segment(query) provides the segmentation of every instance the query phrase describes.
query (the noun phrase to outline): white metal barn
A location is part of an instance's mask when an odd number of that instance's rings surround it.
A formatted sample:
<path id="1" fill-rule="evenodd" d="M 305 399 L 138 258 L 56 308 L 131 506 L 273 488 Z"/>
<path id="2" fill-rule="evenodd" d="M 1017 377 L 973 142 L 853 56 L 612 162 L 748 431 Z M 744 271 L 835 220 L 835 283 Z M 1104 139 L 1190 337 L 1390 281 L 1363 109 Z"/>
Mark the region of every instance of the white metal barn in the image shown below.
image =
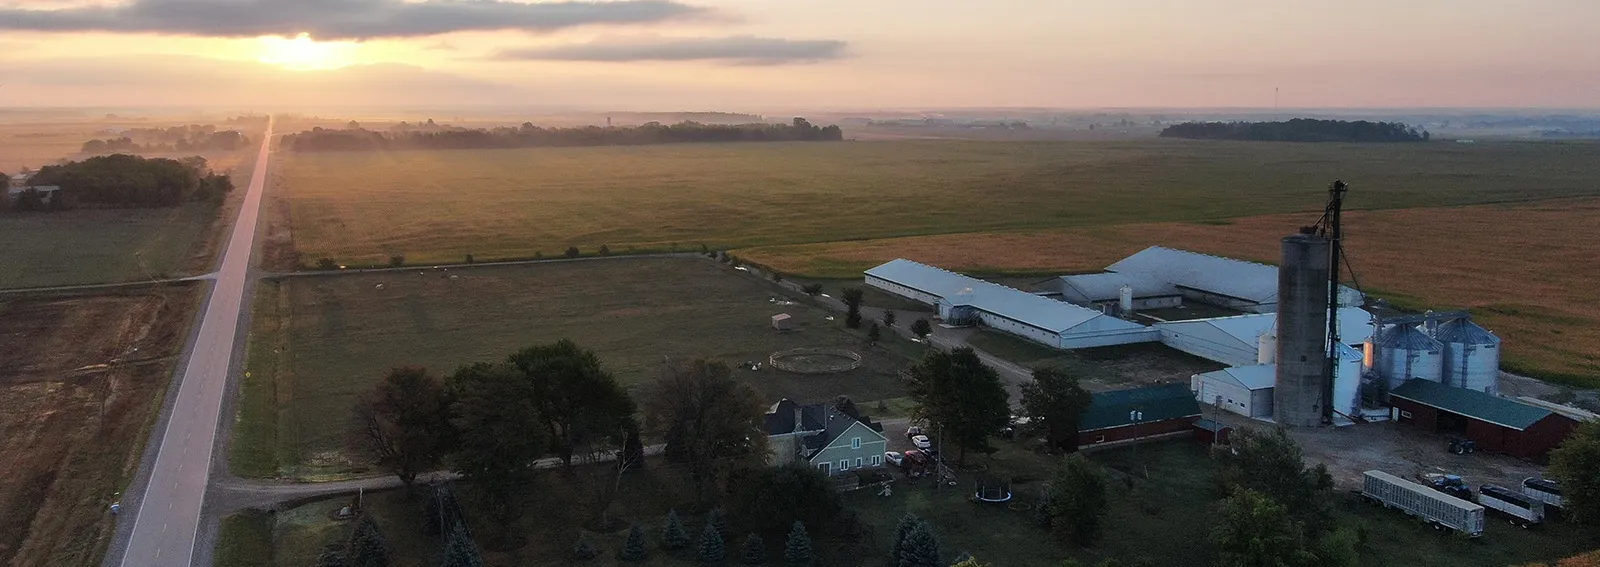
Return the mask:
<path id="1" fill-rule="evenodd" d="M 1261 335 L 1276 332 L 1276 313 L 1264 313 L 1226 317 L 1155 323 L 1153 327 L 1158 330 L 1160 339 L 1164 344 L 1181 351 L 1231 366 L 1239 366 L 1273 362 L 1275 348 L 1263 347 Z M 1340 342 L 1346 344 L 1360 344 L 1370 340 L 1373 332 L 1373 316 L 1359 307 L 1346 307 L 1338 310 Z"/>
<path id="2" fill-rule="evenodd" d="M 1156 333 L 1148 327 L 1075 305 L 903 259 L 898 259 L 865 271 L 865 283 L 890 293 L 935 306 L 944 320 L 973 319 L 991 328 L 1007 332 L 1054 348 L 1071 349 L 1155 341 Z"/>
<path id="3" fill-rule="evenodd" d="M 1278 269 L 1273 266 L 1240 260 L 1156 246 L 1152 246 L 1107 267 L 1107 271 L 1125 275 L 1136 280 L 1141 279 L 1168 283 L 1174 287 L 1185 299 L 1251 313 L 1268 313 L 1276 311 L 1278 302 Z M 1340 286 L 1340 306 L 1361 306 L 1363 297 L 1360 292 L 1347 286 Z"/>
<path id="4" fill-rule="evenodd" d="M 1125 292 L 1129 294 L 1130 309 L 1136 311 L 1152 309 L 1177 307 L 1182 305 L 1183 295 L 1173 286 L 1166 282 L 1135 275 L 1106 272 L 1102 273 L 1061 276 L 1057 279 L 1062 299 L 1068 302 L 1103 311 L 1119 305 Z"/>
<path id="5" fill-rule="evenodd" d="M 1259 364 L 1258 365 L 1238 366 L 1216 371 L 1193 375 L 1191 379 L 1191 390 L 1195 392 L 1197 401 L 1203 405 L 1216 407 L 1251 418 L 1270 419 L 1273 411 L 1273 391 L 1275 384 L 1276 364 Z"/>

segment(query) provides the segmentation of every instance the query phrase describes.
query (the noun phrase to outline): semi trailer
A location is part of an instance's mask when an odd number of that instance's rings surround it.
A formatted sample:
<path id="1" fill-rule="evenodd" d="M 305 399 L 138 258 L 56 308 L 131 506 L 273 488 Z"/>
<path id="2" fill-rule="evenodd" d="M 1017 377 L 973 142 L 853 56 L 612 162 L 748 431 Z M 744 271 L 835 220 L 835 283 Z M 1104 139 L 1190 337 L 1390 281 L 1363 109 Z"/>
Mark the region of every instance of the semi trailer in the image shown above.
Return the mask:
<path id="1" fill-rule="evenodd" d="M 1478 503 L 1488 509 L 1494 510 L 1506 516 L 1512 524 L 1524 527 L 1543 522 L 1545 515 L 1544 502 L 1533 497 L 1497 485 L 1487 484 L 1481 486 L 1478 493 Z"/>
<path id="2" fill-rule="evenodd" d="M 1421 518 L 1436 529 L 1449 529 L 1464 533 L 1470 537 L 1481 537 L 1484 527 L 1484 506 L 1467 501 L 1379 470 L 1369 470 L 1364 473 L 1363 496 L 1387 508 L 1398 508 L 1413 516 Z"/>

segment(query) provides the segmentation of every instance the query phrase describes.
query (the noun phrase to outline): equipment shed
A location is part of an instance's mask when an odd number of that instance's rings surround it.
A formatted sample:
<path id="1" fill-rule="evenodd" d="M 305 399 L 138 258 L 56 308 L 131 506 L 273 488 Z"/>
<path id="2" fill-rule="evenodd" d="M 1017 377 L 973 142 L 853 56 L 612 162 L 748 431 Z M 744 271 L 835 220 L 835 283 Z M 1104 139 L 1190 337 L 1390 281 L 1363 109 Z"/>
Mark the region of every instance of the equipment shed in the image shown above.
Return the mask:
<path id="1" fill-rule="evenodd" d="M 1479 449 L 1543 462 L 1550 451 L 1567 438 L 1578 427 L 1578 421 L 1561 413 L 1476 391 L 1449 386 L 1423 379 L 1411 379 L 1389 393 L 1396 421 L 1422 427 L 1434 432 L 1458 434 L 1474 441 Z"/>
<path id="2" fill-rule="evenodd" d="M 1273 414 L 1273 390 L 1275 383 L 1276 366 L 1272 364 L 1231 367 L 1216 371 L 1193 375 L 1191 379 L 1191 387 L 1199 403 L 1216 407 L 1251 418 L 1270 418 Z"/>

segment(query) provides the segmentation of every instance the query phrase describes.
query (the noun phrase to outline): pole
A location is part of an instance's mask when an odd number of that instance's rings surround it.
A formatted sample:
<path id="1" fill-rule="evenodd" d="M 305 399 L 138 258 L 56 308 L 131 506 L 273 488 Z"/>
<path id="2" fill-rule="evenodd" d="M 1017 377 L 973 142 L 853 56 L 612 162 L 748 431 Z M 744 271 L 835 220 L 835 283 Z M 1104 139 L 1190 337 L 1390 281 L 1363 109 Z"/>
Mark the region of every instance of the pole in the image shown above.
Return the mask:
<path id="1" fill-rule="evenodd" d="M 1336 180 L 1329 187 L 1329 200 L 1326 211 L 1328 219 L 1327 236 L 1330 241 L 1330 254 L 1327 313 L 1327 350 L 1328 354 L 1324 371 L 1323 388 L 1322 422 L 1326 425 L 1333 423 L 1333 402 L 1334 382 L 1337 377 L 1338 366 L 1342 359 L 1338 323 L 1340 280 L 1340 260 L 1342 253 L 1342 235 L 1341 216 L 1343 195 L 1349 189 L 1342 180 Z"/>

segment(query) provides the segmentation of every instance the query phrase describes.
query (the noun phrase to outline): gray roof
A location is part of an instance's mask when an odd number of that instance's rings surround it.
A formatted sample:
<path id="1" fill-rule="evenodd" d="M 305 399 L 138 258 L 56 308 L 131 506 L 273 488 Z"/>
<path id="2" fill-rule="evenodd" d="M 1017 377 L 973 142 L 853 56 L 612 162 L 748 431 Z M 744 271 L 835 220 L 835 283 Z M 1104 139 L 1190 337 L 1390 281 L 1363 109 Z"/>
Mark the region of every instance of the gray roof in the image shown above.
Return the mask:
<path id="1" fill-rule="evenodd" d="M 1240 260 L 1156 246 L 1152 246 L 1109 266 L 1108 271 L 1152 278 L 1176 285 L 1260 303 L 1274 303 L 1277 299 L 1278 276 L 1276 267 Z"/>
<path id="2" fill-rule="evenodd" d="M 764 422 L 766 431 L 770 435 L 778 435 L 791 433 L 795 432 L 795 410 L 799 409 L 801 413 L 802 431 L 820 431 L 824 429 L 827 415 L 832 408 L 825 404 L 815 404 L 801 405 L 785 398 L 773 405 L 765 416 Z"/>
<path id="3" fill-rule="evenodd" d="M 865 271 L 868 275 L 938 296 L 951 305 L 967 306 L 1051 332 L 1059 334 L 1090 321 L 1098 320 L 1099 330 L 1114 329 L 1143 329 L 1142 325 L 1107 316 L 1097 311 L 986 281 L 973 278 L 903 259 L 898 259 Z"/>
<path id="4" fill-rule="evenodd" d="M 1437 351 L 1442 349 L 1441 343 L 1429 337 L 1415 326 L 1409 325 L 1391 326 L 1384 331 L 1376 342 L 1379 347 L 1394 348 L 1417 351 Z"/>
<path id="5" fill-rule="evenodd" d="M 1435 339 L 1441 342 L 1460 343 L 1478 345 L 1498 345 L 1502 341 L 1496 335 L 1480 326 L 1466 319 L 1454 319 L 1439 325 L 1434 335 Z"/>
<path id="6" fill-rule="evenodd" d="M 1275 387 L 1276 364 L 1261 364 L 1227 368 L 1198 375 L 1203 379 L 1208 379 L 1229 381 L 1251 390 L 1257 390 Z"/>
<path id="7" fill-rule="evenodd" d="M 1131 287 L 1135 298 L 1168 296 L 1179 295 L 1179 291 L 1170 284 L 1138 274 L 1125 274 L 1107 272 L 1103 273 L 1061 276 L 1063 297 L 1069 301 L 1088 303 L 1092 302 L 1118 300 L 1120 296 L 1120 289 L 1125 285 Z"/>

